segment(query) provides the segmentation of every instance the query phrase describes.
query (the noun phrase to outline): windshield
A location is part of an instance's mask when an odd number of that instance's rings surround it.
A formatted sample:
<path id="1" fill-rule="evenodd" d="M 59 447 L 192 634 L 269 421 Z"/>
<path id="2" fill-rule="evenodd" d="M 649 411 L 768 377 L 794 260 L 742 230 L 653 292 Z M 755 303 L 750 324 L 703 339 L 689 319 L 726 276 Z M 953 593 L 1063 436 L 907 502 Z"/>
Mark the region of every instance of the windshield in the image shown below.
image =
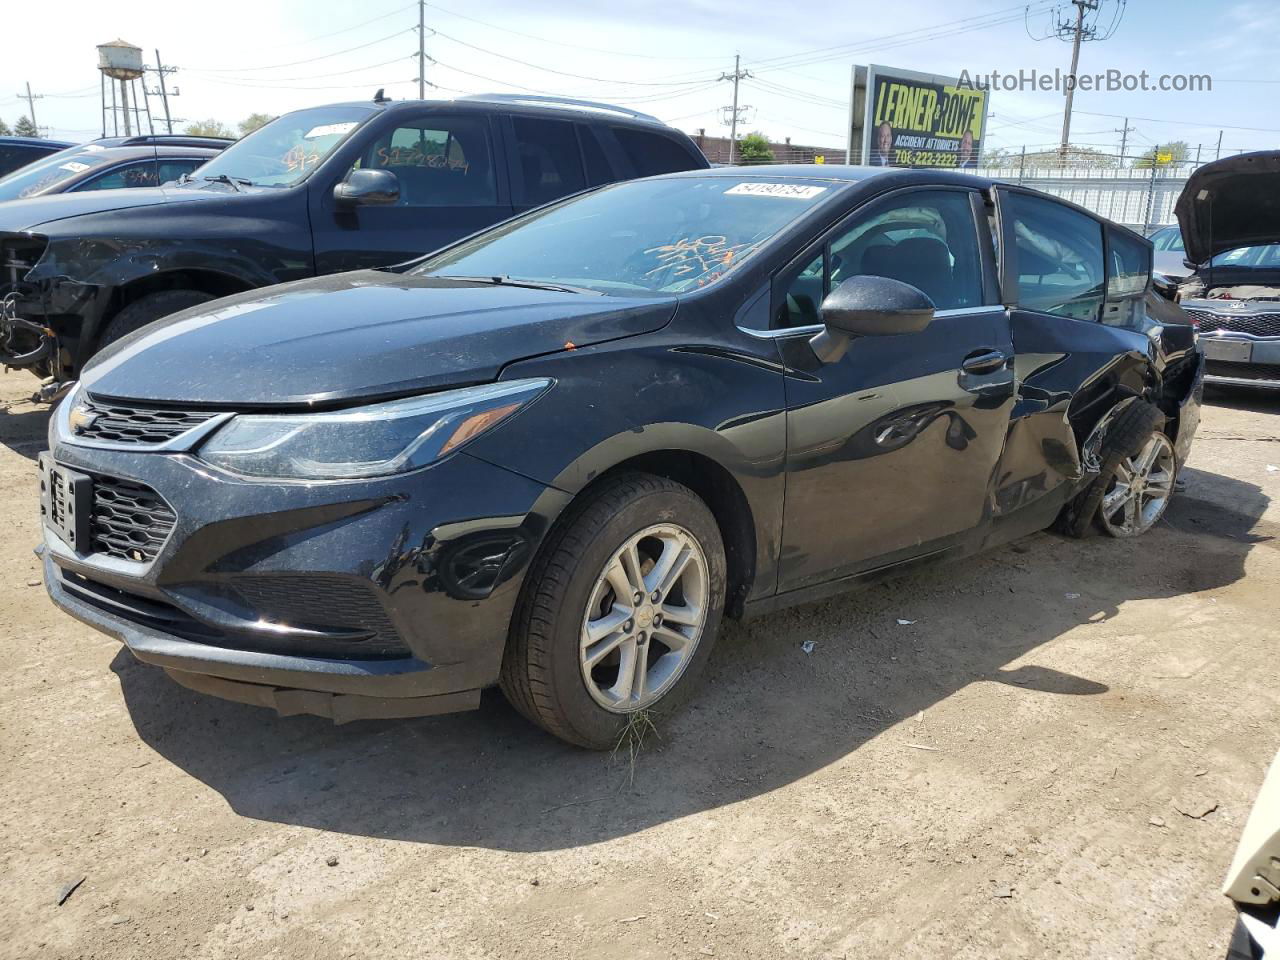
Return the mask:
<path id="1" fill-rule="evenodd" d="M 839 184 L 812 181 L 762 182 L 726 177 L 682 177 L 617 184 L 573 199 L 500 226 L 421 263 L 410 272 L 419 276 L 506 277 L 522 281 L 564 284 L 616 295 L 659 295 L 689 291 L 711 283 L 750 256 L 765 241 L 836 192 Z"/>
<path id="2" fill-rule="evenodd" d="M 361 123 L 374 113 L 373 108 L 360 106 L 314 108 L 287 114 L 265 125 L 229 147 L 202 167 L 194 176 L 197 181 L 227 177 L 233 180 L 268 186 L 288 186 L 302 181 Z"/>
<path id="3" fill-rule="evenodd" d="M 1280 243 L 1242 247 L 1219 254 L 1212 259 L 1212 265 L 1216 267 L 1230 267 L 1254 269 L 1273 269 L 1280 268 Z"/>
<path id="4" fill-rule="evenodd" d="M 71 147 L 47 156 L 0 179 L 0 202 L 34 196 L 78 177 L 89 170 L 106 165 L 109 161 L 101 147 L 91 144 Z"/>

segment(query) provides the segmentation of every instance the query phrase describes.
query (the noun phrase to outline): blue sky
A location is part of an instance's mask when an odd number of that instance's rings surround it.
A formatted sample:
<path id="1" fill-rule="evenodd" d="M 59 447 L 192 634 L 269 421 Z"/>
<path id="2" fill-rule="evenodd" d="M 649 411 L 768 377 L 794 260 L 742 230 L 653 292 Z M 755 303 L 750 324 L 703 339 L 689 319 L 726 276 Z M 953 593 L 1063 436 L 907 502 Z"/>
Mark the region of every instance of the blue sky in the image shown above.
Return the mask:
<path id="1" fill-rule="evenodd" d="M 1050 17 L 1050 3 L 1031 1 L 1030 31 L 1019 6 L 999 0 L 961 5 L 949 0 L 898 0 L 889 4 L 810 0 L 802 4 L 692 0 L 671 4 L 622 0 L 548 0 L 540 4 L 444 0 L 427 8 L 428 79 L 443 98 L 461 93 L 533 91 L 624 103 L 692 132 L 725 133 L 721 113 L 732 97 L 730 85 L 716 78 L 732 69 L 735 52 L 756 76 L 742 84 L 741 101 L 753 108 L 745 129 L 760 129 L 772 138 L 843 148 L 850 64 L 875 63 L 940 74 L 1067 70 L 1070 44 L 1034 38 Z M 176 115 L 189 119 L 215 118 L 232 125 L 253 111 L 274 113 L 330 101 L 368 98 L 381 85 L 395 98 L 416 96 L 416 5 L 408 0 L 370 0 L 357 4 L 326 0 L 228 0 L 198 5 L 113 4 L 67 0 L 56 11 L 38 4 L 13 5 L 5 14 L 7 39 L 0 89 L 0 116 L 12 125 L 27 105 L 15 97 L 28 81 L 45 98 L 36 102 L 37 121 L 55 136 L 86 140 L 101 131 L 95 45 L 120 37 L 181 68 L 169 81 L 182 91 L 172 102 Z M 1209 159 L 1222 129 L 1224 152 L 1280 147 L 1280 61 L 1275 48 L 1280 29 L 1280 2 L 1258 0 L 1210 5 L 1190 0 L 1130 0 L 1112 38 L 1082 48 L 1081 72 L 1208 73 L 1213 79 L 1211 92 L 1076 92 L 1072 141 L 1117 152 L 1123 116 L 1131 116 L 1130 151 L 1175 138 L 1204 144 Z M 999 92 L 992 95 L 989 141 L 994 146 L 1039 148 L 1057 143 L 1063 96 L 1054 92 Z M 1117 0 L 1106 0 L 1105 21 L 1109 23 Z"/>

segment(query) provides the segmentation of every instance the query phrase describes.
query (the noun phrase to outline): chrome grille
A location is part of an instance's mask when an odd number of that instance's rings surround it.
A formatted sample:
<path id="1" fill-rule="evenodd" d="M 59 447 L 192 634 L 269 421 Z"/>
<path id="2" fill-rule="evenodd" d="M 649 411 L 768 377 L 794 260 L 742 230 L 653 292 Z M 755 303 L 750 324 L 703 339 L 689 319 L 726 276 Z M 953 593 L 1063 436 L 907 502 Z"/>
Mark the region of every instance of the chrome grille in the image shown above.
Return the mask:
<path id="1" fill-rule="evenodd" d="M 1249 334 L 1255 336 L 1280 336 L 1280 312 L 1266 312 L 1262 313 L 1230 310 L 1216 311 L 1184 307 L 1185 311 L 1191 318 L 1200 332 L 1225 331 Z"/>
<path id="2" fill-rule="evenodd" d="M 160 444 L 172 439 L 206 422 L 217 414 L 213 412 L 172 409 L 108 402 L 87 396 L 79 401 L 72 413 L 71 421 L 76 437 L 125 444 Z"/>
<path id="3" fill-rule="evenodd" d="M 90 552 L 136 562 L 148 562 L 155 559 L 176 524 L 176 517 L 172 509 L 154 490 L 140 483 L 101 475 L 93 475 L 93 504 L 90 525 Z"/>

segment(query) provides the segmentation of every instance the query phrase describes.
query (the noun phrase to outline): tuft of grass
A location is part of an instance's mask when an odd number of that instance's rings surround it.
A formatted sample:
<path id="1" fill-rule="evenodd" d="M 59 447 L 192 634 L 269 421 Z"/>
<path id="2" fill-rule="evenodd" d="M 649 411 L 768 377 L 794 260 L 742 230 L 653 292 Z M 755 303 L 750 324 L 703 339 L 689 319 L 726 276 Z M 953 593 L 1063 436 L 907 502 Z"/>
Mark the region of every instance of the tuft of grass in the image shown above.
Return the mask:
<path id="1" fill-rule="evenodd" d="M 636 765 L 647 738 L 652 737 L 660 737 L 649 710 L 640 710 L 629 715 L 627 724 L 621 732 L 610 757 L 615 760 L 621 755 L 625 756 L 628 768 L 628 787 L 633 786 Z"/>

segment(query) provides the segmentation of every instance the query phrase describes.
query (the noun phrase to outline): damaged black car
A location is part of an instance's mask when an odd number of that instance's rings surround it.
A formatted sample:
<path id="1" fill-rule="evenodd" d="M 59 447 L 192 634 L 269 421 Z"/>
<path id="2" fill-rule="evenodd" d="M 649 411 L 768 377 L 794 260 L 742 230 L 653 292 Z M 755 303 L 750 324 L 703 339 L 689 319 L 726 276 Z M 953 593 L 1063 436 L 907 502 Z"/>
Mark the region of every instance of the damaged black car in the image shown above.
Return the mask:
<path id="1" fill-rule="evenodd" d="M 225 698 L 342 721 L 467 710 L 494 684 L 530 719 L 575 745 L 608 748 L 637 716 L 662 717 L 688 698 L 709 658 L 723 616 L 748 617 L 986 549 L 1053 525 L 1070 534 L 1142 535 L 1163 516 L 1198 424 L 1203 363 L 1191 328 L 1150 318 L 1152 244 L 1129 230 L 1038 192 L 946 172 L 787 166 L 687 172 L 604 187 L 539 209 L 403 267 L 346 273 L 241 294 L 181 312 L 106 348 L 55 412 L 41 468 L 45 583 L 55 603 L 191 688 Z"/>

